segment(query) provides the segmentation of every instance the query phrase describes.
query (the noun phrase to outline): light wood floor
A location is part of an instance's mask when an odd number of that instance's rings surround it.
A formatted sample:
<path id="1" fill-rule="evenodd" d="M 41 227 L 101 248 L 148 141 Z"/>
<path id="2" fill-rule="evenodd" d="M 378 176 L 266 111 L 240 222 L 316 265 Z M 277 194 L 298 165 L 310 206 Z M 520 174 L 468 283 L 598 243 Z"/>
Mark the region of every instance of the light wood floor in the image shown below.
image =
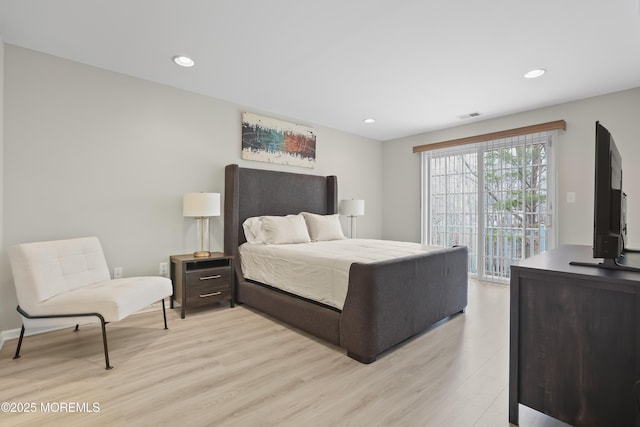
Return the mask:
<path id="1" fill-rule="evenodd" d="M 69 329 L 25 338 L 21 359 L 12 360 L 16 340 L 6 342 L 0 353 L 0 402 L 35 403 L 36 413 L 0 413 L 0 425 L 131 426 L 145 425 L 234 426 L 446 426 L 507 427 L 509 287 L 471 282 L 469 289 L 469 305 L 467 311 L 384 354 L 373 364 L 363 365 L 347 357 L 344 350 L 327 344 L 240 306 L 233 309 L 221 306 L 190 313 L 181 321 L 177 312 L 169 311 L 169 331 L 162 329 L 162 314 L 158 311 L 140 314 L 107 326 L 112 370 L 105 371 L 100 332 L 97 326 L 85 326 L 78 333 Z M 565 425 L 520 405 L 520 425 L 524 427 L 556 427 Z M 99 413 L 52 413 L 64 402 L 99 406 Z M 41 404 L 51 404 L 49 412 L 42 411 Z"/>

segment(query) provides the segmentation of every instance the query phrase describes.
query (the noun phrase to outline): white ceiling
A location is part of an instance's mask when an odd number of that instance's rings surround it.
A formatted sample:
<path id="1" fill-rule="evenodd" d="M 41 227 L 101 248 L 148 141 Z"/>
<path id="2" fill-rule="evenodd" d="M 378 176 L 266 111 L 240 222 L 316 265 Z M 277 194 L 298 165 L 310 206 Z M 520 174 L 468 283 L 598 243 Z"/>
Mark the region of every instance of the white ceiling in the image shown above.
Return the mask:
<path id="1" fill-rule="evenodd" d="M 250 111 L 268 113 L 305 124 L 319 124 L 381 141 L 640 86 L 640 0 L 199 0 L 0 0 L 0 34 L 5 42 L 240 104 Z M 195 58 L 196 66 L 186 70 L 171 63 L 171 56 L 185 53 Z M 546 68 L 549 72 L 536 80 L 523 79 L 523 73 L 534 68 Z M 479 111 L 479 118 L 462 120 L 458 116 Z M 373 126 L 362 123 L 368 116 L 378 120 Z"/>

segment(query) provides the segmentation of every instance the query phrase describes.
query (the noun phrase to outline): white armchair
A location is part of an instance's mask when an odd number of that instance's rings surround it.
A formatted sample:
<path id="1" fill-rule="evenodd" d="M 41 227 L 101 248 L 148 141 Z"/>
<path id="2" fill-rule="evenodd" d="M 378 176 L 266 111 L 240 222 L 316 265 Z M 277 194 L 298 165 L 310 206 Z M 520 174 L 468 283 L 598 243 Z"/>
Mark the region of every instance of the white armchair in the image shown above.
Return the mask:
<path id="1" fill-rule="evenodd" d="M 110 369 L 106 332 L 106 323 L 120 320 L 162 299 L 164 326 L 168 330 L 164 298 L 172 296 L 172 283 L 167 277 L 137 277 L 117 279 L 111 279 L 101 244 L 96 237 L 83 238 L 21 244 L 9 248 L 9 257 L 19 304 L 17 308 L 23 319 L 21 332 L 14 358 L 20 358 L 20 351 L 26 327 L 76 326 L 88 323 L 101 322 L 106 368 Z"/>

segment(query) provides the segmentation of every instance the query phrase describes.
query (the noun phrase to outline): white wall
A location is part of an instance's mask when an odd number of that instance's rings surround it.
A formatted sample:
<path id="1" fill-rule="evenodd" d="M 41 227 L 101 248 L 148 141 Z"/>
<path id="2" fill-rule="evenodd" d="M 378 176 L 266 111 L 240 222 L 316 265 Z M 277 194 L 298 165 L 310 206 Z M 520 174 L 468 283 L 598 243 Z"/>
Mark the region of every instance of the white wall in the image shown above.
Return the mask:
<path id="1" fill-rule="evenodd" d="M 5 71 L 4 188 L 2 264 L 7 265 L 4 248 L 20 242 L 67 238 L 96 234 L 102 241 L 110 268 L 122 266 L 125 276 L 158 274 L 158 263 L 168 260 L 168 255 L 195 251 L 195 220 L 182 217 L 182 193 L 192 191 L 224 192 L 224 166 L 233 162 L 248 167 L 324 175 L 338 175 L 339 198 L 363 197 L 367 204 L 366 216 L 358 219 L 359 236 L 381 237 L 382 206 L 381 183 L 381 143 L 312 124 L 317 132 L 317 166 L 314 170 L 240 160 L 241 132 L 241 112 L 249 111 L 291 121 L 296 119 L 278 116 L 165 86 L 91 67 L 10 45 L 5 45 Z M 19 327 L 15 294 L 9 271 L 2 271 L 0 311 L 7 313 L 0 321 L 0 331 Z M 223 250 L 222 217 L 212 218 L 212 250 Z"/>
<path id="2" fill-rule="evenodd" d="M 595 121 L 599 120 L 612 134 L 623 158 L 624 181 L 623 186 L 628 196 L 629 247 L 640 248 L 640 171 L 640 88 L 629 90 L 512 115 L 418 135 L 383 143 L 383 238 L 401 240 L 420 241 L 420 155 L 411 153 L 414 146 L 487 133 L 557 120 L 564 119 L 568 125 L 566 131 L 558 131 L 558 143 L 556 148 L 558 175 L 558 244 L 592 244 L 595 134 Z M 566 203 L 566 192 L 576 192 L 576 203 Z"/>

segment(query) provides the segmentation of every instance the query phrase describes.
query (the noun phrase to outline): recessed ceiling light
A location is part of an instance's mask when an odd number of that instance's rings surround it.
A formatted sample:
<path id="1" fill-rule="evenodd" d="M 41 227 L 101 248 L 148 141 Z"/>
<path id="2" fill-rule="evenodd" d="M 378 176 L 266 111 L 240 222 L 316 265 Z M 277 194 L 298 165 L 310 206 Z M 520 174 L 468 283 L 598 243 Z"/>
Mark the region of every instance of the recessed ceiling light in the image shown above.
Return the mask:
<path id="1" fill-rule="evenodd" d="M 534 69 L 524 74 L 524 77 L 530 79 L 539 77 L 546 73 L 546 70 L 544 69 Z"/>
<path id="2" fill-rule="evenodd" d="M 372 124 L 376 122 L 376 120 L 372 118 L 367 118 L 362 121 L 366 124 Z"/>
<path id="3" fill-rule="evenodd" d="M 184 67 L 191 67 L 195 65 L 195 64 L 194 60 L 189 57 L 182 55 L 177 55 L 172 58 L 173 62 L 178 65 Z"/>

